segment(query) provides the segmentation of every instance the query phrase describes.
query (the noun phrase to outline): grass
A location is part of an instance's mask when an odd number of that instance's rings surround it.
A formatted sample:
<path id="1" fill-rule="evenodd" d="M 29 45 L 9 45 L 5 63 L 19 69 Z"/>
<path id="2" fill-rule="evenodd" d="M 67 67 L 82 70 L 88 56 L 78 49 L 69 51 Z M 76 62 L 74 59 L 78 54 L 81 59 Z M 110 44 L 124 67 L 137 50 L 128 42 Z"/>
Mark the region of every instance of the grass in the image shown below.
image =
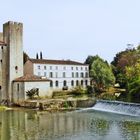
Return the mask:
<path id="1" fill-rule="evenodd" d="M 2 111 L 8 109 L 8 107 L 4 106 L 0 106 L 0 111 Z"/>

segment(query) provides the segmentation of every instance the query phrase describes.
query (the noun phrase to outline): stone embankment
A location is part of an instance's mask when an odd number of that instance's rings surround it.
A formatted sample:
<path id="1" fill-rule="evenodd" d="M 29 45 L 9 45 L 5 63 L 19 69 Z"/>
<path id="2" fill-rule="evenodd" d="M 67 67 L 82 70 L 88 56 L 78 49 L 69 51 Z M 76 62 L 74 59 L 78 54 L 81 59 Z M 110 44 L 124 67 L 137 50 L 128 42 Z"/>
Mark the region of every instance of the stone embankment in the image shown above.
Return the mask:
<path id="1" fill-rule="evenodd" d="M 90 98 L 78 99 L 70 98 L 72 99 L 46 99 L 42 100 L 44 99 L 40 100 L 29 100 L 22 102 L 18 104 L 19 106 L 33 109 L 45 110 L 49 111 L 58 110 L 73 110 L 81 108 L 85 108 L 95 106 L 93 105 L 97 102 L 96 101 L 94 98 Z"/>

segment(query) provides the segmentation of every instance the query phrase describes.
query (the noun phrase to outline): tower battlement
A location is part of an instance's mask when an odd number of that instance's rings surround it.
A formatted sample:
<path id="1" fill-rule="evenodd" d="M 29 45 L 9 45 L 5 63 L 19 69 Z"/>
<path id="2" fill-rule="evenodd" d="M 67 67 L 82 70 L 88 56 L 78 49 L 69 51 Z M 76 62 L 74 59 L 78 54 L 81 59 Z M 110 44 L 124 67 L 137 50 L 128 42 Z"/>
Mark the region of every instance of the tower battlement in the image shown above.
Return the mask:
<path id="1" fill-rule="evenodd" d="M 23 25 L 23 23 L 19 22 L 9 21 L 4 24 L 8 24 L 19 25 Z"/>

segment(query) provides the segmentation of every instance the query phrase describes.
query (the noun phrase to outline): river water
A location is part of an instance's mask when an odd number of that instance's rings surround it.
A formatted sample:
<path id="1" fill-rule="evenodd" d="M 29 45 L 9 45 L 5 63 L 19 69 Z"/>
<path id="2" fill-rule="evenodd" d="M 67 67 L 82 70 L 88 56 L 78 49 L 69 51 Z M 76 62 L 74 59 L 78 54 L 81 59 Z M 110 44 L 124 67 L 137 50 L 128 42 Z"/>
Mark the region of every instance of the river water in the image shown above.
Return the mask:
<path id="1" fill-rule="evenodd" d="M 67 112 L 57 112 L 53 113 L 33 111 L 29 110 L 12 110 L 4 111 L 0 112 L 0 140 L 140 140 L 140 117 L 124 115 L 117 114 L 106 112 L 101 112 L 96 110 L 90 109 L 87 110 Z"/>

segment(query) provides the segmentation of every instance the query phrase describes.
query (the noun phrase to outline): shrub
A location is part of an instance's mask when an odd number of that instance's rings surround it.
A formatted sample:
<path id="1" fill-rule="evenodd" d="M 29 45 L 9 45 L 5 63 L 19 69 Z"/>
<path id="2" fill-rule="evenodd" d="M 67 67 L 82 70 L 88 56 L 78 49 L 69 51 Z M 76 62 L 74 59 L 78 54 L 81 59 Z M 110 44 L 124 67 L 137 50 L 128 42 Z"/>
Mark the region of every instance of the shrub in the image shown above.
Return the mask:
<path id="1" fill-rule="evenodd" d="M 35 96 L 39 97 L 39 89 L 37 88 L 33 88 L 33 89 L 26 91 L 26 95 L 30 98 L 28 99 L 32 99 L 36 97 Z"/>
<path id="2" fill-rule="evenodd" d="M 108 93 L 104 93 L 100 95 L 99 98 L 105 100 L 116 100 L 116 96 L 112 94 Z"/>
<path id="3" fill-rule="evenodd" d="M 95 88 L 91 86 L 87 86 L 87 90 L 86 88 L 87 92 L 87 94 L 91 94 L 90 95 L 95 93 L 94 89 Z"/>
<path id="4" fill-rule="evenodd" d="M 71 92 L 71 94 L 75 95 L 76 96 L 82 95 L 86 93 L 86 91 L 80 86 L 78 86 L 74 88 Z"/>

